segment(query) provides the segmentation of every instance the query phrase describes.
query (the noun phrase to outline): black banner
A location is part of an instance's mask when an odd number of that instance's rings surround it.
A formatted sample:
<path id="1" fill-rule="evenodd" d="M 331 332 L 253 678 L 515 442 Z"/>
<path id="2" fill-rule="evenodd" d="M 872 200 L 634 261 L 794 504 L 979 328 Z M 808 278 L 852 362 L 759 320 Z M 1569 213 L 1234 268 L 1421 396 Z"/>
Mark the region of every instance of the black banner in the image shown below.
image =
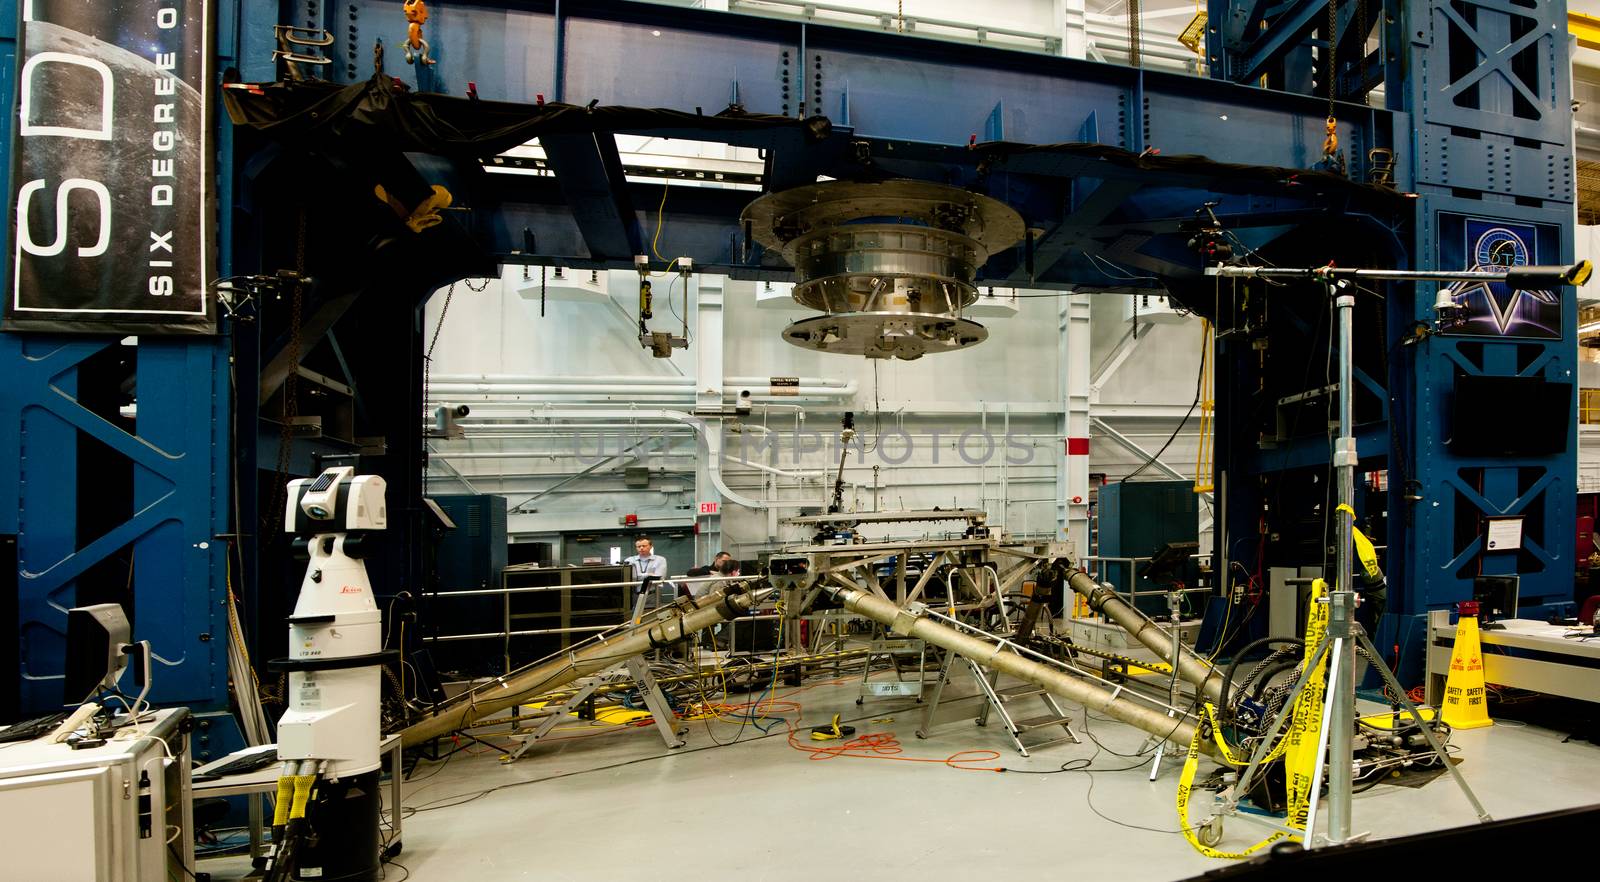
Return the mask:
<path id="1" fill-rule="evenodd" d="M 213 243 L 209 108 L 210 20 L 207 0 L 20 0 L 17 125 L 11 161 L 11 281 L 4 329 L 125 333 L 206 333 L 215 329 L 208 285 Z"/>

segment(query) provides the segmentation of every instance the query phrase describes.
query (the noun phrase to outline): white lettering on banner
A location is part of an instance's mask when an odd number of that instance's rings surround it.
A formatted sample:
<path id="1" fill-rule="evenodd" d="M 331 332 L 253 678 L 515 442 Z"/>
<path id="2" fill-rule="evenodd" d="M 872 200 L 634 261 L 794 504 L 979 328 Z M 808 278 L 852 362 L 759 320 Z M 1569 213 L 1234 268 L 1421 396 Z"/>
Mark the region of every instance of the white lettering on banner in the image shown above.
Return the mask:
<path id="1" fill-rule="evenodd" d="M 209 38 L 207 0 L 126 0 L 118 4 L 48 4 L 20 0 L 18 109 L 12 203 L 17 234 L 9 292 L 15 312 L 105 313 L 205 316 L 206 183 L 202 169 L 187 166 L 207 153 L 204 85 L 209 77 L 205 48 Z M 136 261 L 138 228 L 148 229 L 146 297 L 161 298 L 171 307 L 138 300 Z M 177 182 L 200 174 L 197 197 L 185 186 L 180 201 Z M 197 309 L 186 306 L 199 290 Z M 148 191 L 147 203 L 138 197 L 139 188 Z M 129 52 L 146 60 L 125 59 Z"/>
<path id="2" fill-rule="evenodd" d="M 112 112 L 114 101 L 114 84 L 112 70 L 104 63 L 95 59 L 65 53 L 48 51 L 37 53 L 24 62 L 20 76 L 20 137 L 55 136 L 108 141 L 112 139 Z M 98 130 L 71 126 L 40 125 L 33 122 L 33 83 L 35 74 L 44 64 L 64 64 L 80 66 L 98 72 L 102 85 L 100 112 L 101 122 Z"/>
<path id="3" fill-rule="evenodd" d="M 87 190 L 97 197 L 99 209 L 99 233 L 97 242 L 92 246 L 79 246 L 77 253 L 79 257 L 94 257 L 104 254 L 109 245 L 112 228 L 110 192 L 100 182 L 79 178 L 65 180 L 55 194 L 55 236 L 50 244 L 42 246 L 33 241 L 28 221 L 30 204 L 33 195 L 47 185 L 43 180 L 28 181 L 19 189 L 17 208 L 17 233 L 19 249 L 29 254 L 44 257 L 53 257 L 63 253 L 67 245 L 68 231 L 69 197 L 74 190 Z"/>
<path id="4" fill-rule="evenodd" d="M 152 259 L 147 262 L 152 271 L 147 283 L 147 291 L 151 297 L 166 297 L 174 294 L 175 286 L 173 276 L 158 271 L 174 267 L 171 259 Z M 152 119 L 156 125 L 176 126 L 176 103 L 158 102 L 153 106 Z M 150 203 L 152 207 L 168 207 L 173 205 L 174 187 L 169 184 L 152 184 L 150 191 Z M 157 129 L 152 136 L 152 145 L 156 151 L 170 152 L 176 144 L 176 132 L 170 129 Z M 173 159 L 153 158 L 151 164 L 151 178 L 173 177 Z M 157 11 L 157 26 L 165 31 L 177 26 L 178 18 L 175 8 L 163 7 Z M 164 251 L 169 255 L 172 251 L 170 240 L 172 233 L 158 234 L 152 229 L 150 252 Z M 154 94 L 158 97 L 174 95 L 176 81 L 172 78 L 158 78 L 154 85 Z M 155 65 L 164 71 L 176 68 L 176 53 L 157 52 L 154 56 Z"/>

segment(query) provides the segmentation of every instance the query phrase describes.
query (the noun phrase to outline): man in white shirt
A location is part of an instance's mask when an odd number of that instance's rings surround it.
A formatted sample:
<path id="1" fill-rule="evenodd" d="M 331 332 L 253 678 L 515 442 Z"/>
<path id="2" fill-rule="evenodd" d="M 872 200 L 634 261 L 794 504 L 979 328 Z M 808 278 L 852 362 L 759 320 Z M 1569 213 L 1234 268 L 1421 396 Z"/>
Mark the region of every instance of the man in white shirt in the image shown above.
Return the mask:
<path id="1" fill-rule="evenodd" d="M 636 555 L 626 558 L 624 562 L 630 565 L 635 579 L 641 581 L 648 577 L 653 577 L 656 581 L 651 585 L 656 595 L 646 602 L 646 608 L 652 608 L 671 602 L 674 598 L 676 586 L 664 581 L 668 573 L 667 561 L 664 557 L 654 554 L 652 541 L 647 537 L 641 536 L 635 542 Z"/>

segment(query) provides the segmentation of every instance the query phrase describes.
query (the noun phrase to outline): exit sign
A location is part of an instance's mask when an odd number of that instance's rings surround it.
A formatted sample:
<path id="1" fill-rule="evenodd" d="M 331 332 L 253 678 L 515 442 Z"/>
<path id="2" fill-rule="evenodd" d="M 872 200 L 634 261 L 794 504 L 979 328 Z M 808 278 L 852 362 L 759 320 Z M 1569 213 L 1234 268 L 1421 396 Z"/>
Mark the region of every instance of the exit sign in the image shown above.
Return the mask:
<path id="1" fill-rule="evenodd" d="M 699 503 L 699 515 L 717 515 L 719 512 L 719 503 L 715 501 Z"/>

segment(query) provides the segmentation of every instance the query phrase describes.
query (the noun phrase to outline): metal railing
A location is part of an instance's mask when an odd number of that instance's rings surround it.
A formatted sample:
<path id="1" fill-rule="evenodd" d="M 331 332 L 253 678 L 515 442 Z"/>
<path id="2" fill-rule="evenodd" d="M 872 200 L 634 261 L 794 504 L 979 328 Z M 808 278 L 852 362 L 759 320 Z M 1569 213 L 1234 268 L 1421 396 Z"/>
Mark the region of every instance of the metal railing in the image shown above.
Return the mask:
<path id="1" fill-rule="evenodd" d="M 505 670 L 509 672 L 517 667 L 512 658 L 512 639 L 520 637 L 566 635 L 590 635 L 610 631 L 630 624 L 636 615 L 636 604 L 626 603 L 616 623 L 600 625 L 566 625 L 559 627 L 513 630 L 512 595 L 628 588 L 627 597 L 632 599 L 638 594 L 639 579 L 603 582 L 509 587 L 433 592 L 423 595 L 430 600 L 501 596 L 501 630 L 456 634 L 443 634 L 423 637 L 422 642 L 432 644 L 497 639 L 503 640 L 502 654 Z M 717 583 L 748 578 L 741 576 L 712 576 L 708 577 L 670 576 L 656 584 L 687 585 Z M 568 614 L 590 615 L 599 614 L 583 611 L 572 611 Z M 561 569 L 551 568 L 549 572 L 559 574 Z M 768 618 L 760 615 L 743 618 Z"/>
<path id="2" fill-rule="evenodd" d="M 1147 579 L 1137 574 L 1138 565 L 1148 563 L 1154 559 L 1150 556 L 1138 557 L 1118 557 L 1093 555 L 1081 557 L 1078 561 L 1079 566 L 1100 584 L 1109 584 L 1107 580 L 1113 571 L 1126 574 L 1128 588 L 1124 589 L 1112 584 L 1112 588 L 1131 605 L 1136 608 L 1139 597 L 1164 596 L 1172 590 L 1156 586 Z M 1183 594 L 1202 594 L 1215 592 L 1215 587 L 1187 587 L 1179 590 Z M 1188 556 L 1193 560 L 1210 560 L 1212 556 L 1208 551 Z M 1142 593 L 1139 588 L 1140 581 L 1152 586 Z M 1063 598 L 1064 604 L 1071 598 Z M 1069 608 L 1062 611 L 1065 616 Z"/>
<path id="3" fill-rule="evenodd" d="M 1579 392 L 1578 415 L 1580 424 L 1589 425 L 1600 424 L 1600 389 L 1581 388 Z"/>

